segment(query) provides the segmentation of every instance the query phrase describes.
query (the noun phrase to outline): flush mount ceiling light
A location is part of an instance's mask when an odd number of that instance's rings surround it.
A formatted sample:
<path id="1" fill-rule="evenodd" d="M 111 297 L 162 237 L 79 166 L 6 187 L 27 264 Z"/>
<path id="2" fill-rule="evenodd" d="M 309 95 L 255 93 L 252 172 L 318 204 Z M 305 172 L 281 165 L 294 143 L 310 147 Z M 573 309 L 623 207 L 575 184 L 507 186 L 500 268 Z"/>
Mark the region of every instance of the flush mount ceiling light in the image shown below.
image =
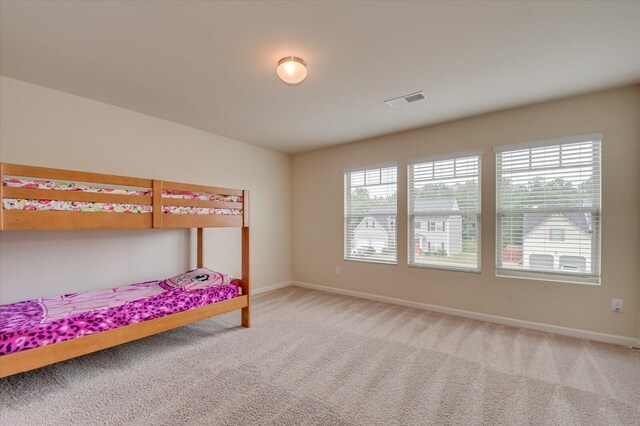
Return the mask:
<path id="1" fill-rule="evenodd" d="M 289 56 L 279 60 L 277 68 L 277 74 L 282 81 L 288 84 L 297 84 L 303 81 L 307 75 L 307 70 L 305 62 L 300 57 Z"/>

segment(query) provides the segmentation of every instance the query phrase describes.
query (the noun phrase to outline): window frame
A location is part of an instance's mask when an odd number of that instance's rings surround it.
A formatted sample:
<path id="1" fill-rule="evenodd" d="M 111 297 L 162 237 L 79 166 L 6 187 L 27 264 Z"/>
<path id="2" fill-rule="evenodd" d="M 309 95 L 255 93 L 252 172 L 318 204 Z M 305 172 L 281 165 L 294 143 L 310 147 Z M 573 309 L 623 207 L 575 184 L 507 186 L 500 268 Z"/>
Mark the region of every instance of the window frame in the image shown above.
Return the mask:
<path id="1" fill-rule="evenodd" d="M 398 201 L 397 197 L 398 185 L 398 163 L 386 163 L 382 164 L 346 169 L 343 172 L 343 261 L 374 264 L 396 266 L 398 265 L 398 229 L 397 225 L 398 211 Z M 351 173 L 364 172 L 366 181 L 367 171 L 387 169 L 385 168 L 395 168 L 396 173 L 395 186 L 396 184 L 395 222 L 395 238 L 394 242 L 395 248 L 395 257 L 394 261 L 385 261 L 377 259 L 372 259 L 356 257 L 352 256 L 349 252 L 347 241 L 349 231 L 348 226 L 348 218 L 353 215 L 347 215 L 351 198 L 348 194 L 351 194 Z M 380 175 L 380 183 L 382 179 L 382 172 Z M 393 217 L 389 215 L 387 218 Z"/>
<path id="2" fill-rule="evenodd" d="M 602 221 L 602 149 L 604 137 L 602 133 L 555 138 L 501 146 L 494 148 L 495 162 L 495 197 L 496 201 L 495 222 L 495 273 L 496 277 L 525 279 L 563 283 L 593 285 L 601 285 L 601 271 L 602 247 L 601 243 Z M 500 197 L 498 184 L 501 178 L 501 173 L 497 156 L 505 152 L 554 146 L 560 146 L 558 164 L 562 168 L 562 145 L 577 143 L 590 143 L 598 144 L 598 157 L 594 162 L 598 168 L 598 207 L 591 210 L 592 222 L 598 224 L 597 229 L 592 231 L 591 250 L 591 263 L 596 272 L 588 273 L 564 273 L 558 270 L 550 272 L 502 267 L 501 235 L 502 227 L 500 216 L 505 213 L 500 211 L 499 201 Z M 572 209 L 566 208 L 552 212 L 551 214 L 561 214 Z"/>
<path id="3" fill-rule="evenodd" d="M 474 150 L 412 159 L 407 162 L 406 172 L 407 220 L 407 264 L 408 268 L 430 269 L 478 274 L 482 274 L 482 164 L 483 150 Z M 476 227 L 476 255 L 477 263 L 475 268 L 470 268 L 450 265 L 428 264 L 420 264 L 415 262 L 415 247 L 416 243 L 414 222 L 411 208 L 412 174 L 410 168 L 417 164 L 447 160 L 455 160 L 468 157 L 478 157 L 478 175 L 477 173 L 479 195 L 478 200 L 478 207 Z M 430 224 L 440 222 L 438 221 L 427 220 L 416 222 L 422 224 L 426 223 L 426 232 L 440 232 L 445 233 L 447 229 L 446 224 L 442 231 L 430 231 Z M 461 212 L 460 217 L 470 214 Z"/>

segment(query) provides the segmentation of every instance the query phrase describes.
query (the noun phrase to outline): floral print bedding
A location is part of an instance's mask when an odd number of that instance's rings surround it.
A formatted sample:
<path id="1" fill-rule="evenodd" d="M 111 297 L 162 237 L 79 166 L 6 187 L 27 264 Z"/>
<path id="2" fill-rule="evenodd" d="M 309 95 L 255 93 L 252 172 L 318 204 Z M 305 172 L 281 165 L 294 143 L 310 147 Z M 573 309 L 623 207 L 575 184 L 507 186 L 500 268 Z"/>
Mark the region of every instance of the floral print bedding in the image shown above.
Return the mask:
<path id="1" fill-rule="evenodd" d="M 9 210 L 41 210 L 87 212 L 145 213 L 152 213 L 152 206 L 137 204 L 72 201 L 23 199 L 4 198 L 2 208 Z M 2 181 L 4 186 L 11 187 L 102 193 L 109 193 L 127 195 L 152 196 L 152 189 L 134 190 L 119 188 L 92 187 L 71 182 L 27 179 L 6 178 Z M 163 190 L 163 197 L 172 198 L 212 201 L 234 202 L 241 203 L 243 197 L 176 190 Z M 163 213 L 174 214 L 221 215 L 239 215 L 243 212 L 240 209 L 195 207 L 181 206 L 163 206 Z"/>
<path id="2" fill-rule="evenodd" d="M 95 187 L 79 184 L 74 182 L 33 179 L 5 178 L 3 181 L 3 185 L 9 187 L 43 189 L 73 191 L 99 193 L 107 193 L 127 195 L 148 196 L 152 195 L 152 189 L 133 190 L 131 189 L 117 188 Z"/>
<path id="3" fill-rule="evenodd" d="M 64 341 L 140 322 L 145 321 L 231 299 L 239 295 L 239 280 L 234 280 L 229 284 L 224 284 L 188 291 L 173 287 L 162 281 L 151 281 L 113 289 L 69 294 L 52 298 L 37 299 L 4 305 L 0 305 L 0 356 Z"/>
<path id="4" fill-rule="evenodd" d="M 40 210 L 63 211 L 90 212 L 107 212 L 130 213 L 152 213 L 152 206 L 148 205 L 92 202 L 72 201 L 46 200 L 16 199 L 7 198 L 3 200 L 3 208 L 7 210 Z"/>
<path id="5" fill-rule="evenodd" d="M 242 203 L 242 197 L 236 196 L 229 196 L 216 194 L 212 194 L 197 192 L 177 190 L 162 190 L 163 197 L 171 198 L 190 199 L 209 201 L 218 201 L 227 202 Z"/>
<path id="6" fill-rule="evenodd" d="M 63 211 L 90 212 L 142 213 L 152 213 L 152 206 L 148 205 L 91 202 L 69 201 L 47 200 L 13 199 L 8 198 L 3 200 L 3 207 L 7 210 L 40 210 Z M 238 209 L 206 208 L 181 206 L 163 206 L 163 213 L 174 214 L 193 214 L 216 215 L 239 215 L 242 211 Z"/>
<path id="7" fill-rule="evenodd" d="M 240 215 L 243 211 L 240 209 L 208 208 L 198 207 L 176 206 L 163 206 L 163 213 L 176 214 L 193 214 L 216 215 Z"/>
<path id="8" fill-rule="evenodd" d="M 6 178 L 3 181 L 3 185 L 9 187 L 44 189 L 74 191 L 100 193 L 108 193 L 125 195 L 148 196 L 152 196 L 152 189 L 147 189 L 135 190 L 131 189 L 119 188 L 94 187 L 73 182 L 32 179 Z M 242 197 L 189 191 L 177 190 L 163 190 L 162 192 L 164 197 L 186 199 L 193 199 L 207 201 L 214 201 L 233 202 L 242 203 Z"/>

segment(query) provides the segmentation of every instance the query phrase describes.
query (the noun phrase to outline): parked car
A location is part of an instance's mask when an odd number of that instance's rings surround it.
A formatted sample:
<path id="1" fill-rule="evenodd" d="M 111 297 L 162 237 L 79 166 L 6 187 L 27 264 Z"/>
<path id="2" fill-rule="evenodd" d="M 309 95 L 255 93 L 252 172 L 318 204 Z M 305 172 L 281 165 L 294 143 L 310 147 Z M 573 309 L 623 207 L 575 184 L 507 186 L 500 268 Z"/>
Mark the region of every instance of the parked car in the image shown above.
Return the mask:
<path id="1" fill-rule="evenodd" d="M 502 261 L 508 263 L 521 263 L 523 258 L 523 251 L 521 247 L 513 246 L 508 246 L 503 250 L 502 257 Z"/>

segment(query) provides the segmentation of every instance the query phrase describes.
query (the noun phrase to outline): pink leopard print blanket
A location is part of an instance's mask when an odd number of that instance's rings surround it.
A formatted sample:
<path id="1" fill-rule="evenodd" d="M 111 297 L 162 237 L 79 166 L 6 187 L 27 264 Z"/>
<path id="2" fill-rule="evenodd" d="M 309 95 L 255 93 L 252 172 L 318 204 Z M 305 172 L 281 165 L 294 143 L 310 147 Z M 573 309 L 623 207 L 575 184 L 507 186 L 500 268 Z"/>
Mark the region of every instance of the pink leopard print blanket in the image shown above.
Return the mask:
<path id="1" fill-rule="evenodd" d="M 31 300 L 4 305 L 0 305 L 0 356 L 64 341 L 67 340 L 169 315 L 237 297 L 239 293 L 237 280 L 233 280 L 229 285 L 220 285 L 189 291 L 171 287 L 162 281 L 153 281 L 107 290 L 69 294 L 56 298 Z M 70 308 L 61 308 L 65 301 L 70 303 Z"/>

